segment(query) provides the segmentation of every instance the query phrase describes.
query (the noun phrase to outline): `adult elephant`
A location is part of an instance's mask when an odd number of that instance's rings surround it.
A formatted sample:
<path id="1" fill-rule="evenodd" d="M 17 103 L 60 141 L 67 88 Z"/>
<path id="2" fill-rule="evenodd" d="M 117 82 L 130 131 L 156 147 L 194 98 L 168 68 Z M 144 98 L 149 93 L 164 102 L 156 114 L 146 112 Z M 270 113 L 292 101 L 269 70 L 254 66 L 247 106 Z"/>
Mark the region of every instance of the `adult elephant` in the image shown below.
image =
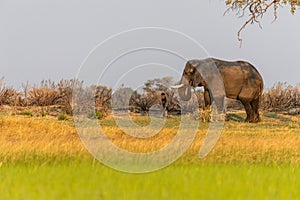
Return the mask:
<path id="1" fill-rule="evenodd" d="M 258 109 L 259 109 L 260 98 L 262 94 L 263 86 L 263 81 L 262 77 L 256 68 L 248 62 L 242 61 L 225 61 L 213 58 L 210 58 L 202 60 L 189 60 L 186 64 L 179 85 L 173 87 L 178 89 L 181 99 L 186 101 L 191 98 L 191 87 L 204 87 L 204 94 L 205 106 L 210 106 L 213 98 L 211 89 L 215 82 L 217 82 L 217 77 L 221 77 L 224 85 L 225 94 L 227 98 L 236 99 L 242 103 L 246 111 L 247 117 L 245 121 L 250 122 L 259 122 L 260 118 Z"/>

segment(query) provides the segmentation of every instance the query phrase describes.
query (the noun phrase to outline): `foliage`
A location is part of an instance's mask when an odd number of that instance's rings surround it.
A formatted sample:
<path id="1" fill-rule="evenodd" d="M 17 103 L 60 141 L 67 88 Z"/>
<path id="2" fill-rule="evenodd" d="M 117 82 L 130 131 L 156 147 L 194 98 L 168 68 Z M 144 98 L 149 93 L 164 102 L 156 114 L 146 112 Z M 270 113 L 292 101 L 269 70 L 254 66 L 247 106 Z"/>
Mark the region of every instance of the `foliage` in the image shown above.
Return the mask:
<path id="1" fill-rule="evenodd" d="M 72 114 L 73 102 L 73 87 L 82 88 L 83 93 L 84 92 L 88 94 L 79 96 L 80 102 L 85 103 L 89 103 L 91 99 L 86 99 L 91 96 L 94 96 L 94 101 L 96 112 L 109 113 L 111 106 L 111 89 L 105 86 L 90 86 L 83 89 L 83 82 L 75 79 L 67 80 L 60 80 L 57 84 L 53 81 L 49 80 L 44 80 L 38 85 L 30 86 L 29 83 L 22 84 L 22 91 L 19 92 L 13 88 L 7 88 L 4 83 L 3 78 L 0 81 L 0 105 L 6 105 L 18 107 L 36 107 L 34 106 L 43 107 L 56 106 L 60 112 L 64 112 L 67 114 Z M 92 93 L 93 95 L 89 94 Z"/>
<path id="2" fill-rule="evenodd" d="M 265 90 L 262 95 L 260 102 L 260 109 L 265 111 L 280 112 L 287 114 L 292 114 L 292 115 L 300 113 L 300 84 L 293 86 L 286 83 L 279 82 L 272 87 L 268 89 L 265 89 Z M 238 101 L 230 99 L 227 99 L 227 109 L 230 110 L 243 110 L 244 108 L 242 104 Z"/>
<path id="3" fill-rule="evenodd" d="M 96 112 L 92 111 L 90 112 L 89 112 L 87 117 L 91 119 L 102 119 L 103 118 L 103 114 L 100 112 Z"/>
<path id="4" fill-rule="evenodd" d="M 168 91 L 173 82 L 173 81 L 172 77 L 165 77 L 161 78 L 158 78 L 146 81 L 144 84 L 143 90 L 146 92 L 151 93 L 152 93 L 158 90 L 159 91 Z"/>
<path id="5" fill-rule="evenodd" d="M 112 91 L 112 89 L 105 86 L 91 86 L 92 90 L 94 93 L 95 109 L 96 113 L 99 112 L 103 113 L 101 114 L 106 114 L 110 113 L 111 109 Z"/>
<path id="6" fill-rule="evenodd" d="M 130 99 L 131 97 L 134 93 L 133 89 L 126 87 L 122 87 L 120 88 L 119 88 L 113 93 L 112 98 L 112 107 L 115 109 L 124 109 L 128 110 L 128 108 L 130 104 Z"/>
<path id="7" fill-rule="evenodd" d="M 178 100 L 174 92 L 170 88 L 171 85 L 174 84 L 172 78 L 170 77 L 165 77 L 161 78 L 158 78 L 146 81 L 144 84 L 143 91 L 141 94 L 136 91 L 134 91 L 130 99 L 130 105 L 135 112 L 144 112 L 148 113 L 152 105 L 158 104 L 162 106 L 169 112 L 180 111 L 180 108 Z"/>
<path id="8" fill-rule="evenodd" d="M 19 92 L 12 88 L 6 88 L 3 82 L 3 78 L 0 81 L 0 105 L 21 106 L 46 106 L 59 105 L 61 108 L 63 110 L 69 114 L 72 112 L 72 88 L 76 85 L 82 85 L 82 82 L 74 79 L 68 80 L 62 80 L 56 83 L 50 80 L 43 80 L 39 85 L 35 85 L 32 87 L 27 83 L 22 85 L 22 90 L 24 91 Z"/>
<path id="9" fill-rule="evenodd" d="M 57 118 L 59 119 L 57 120 L 64 121 L 62 120 L 67 120 L 68 117 L 67 116 L 65 112 L 61 113 L 60 113 Z"/>
<path id="10" fill-rule="evenodd" d="M 33 112 L 30 110 L 26 110 L 28 111 L 24 111 L 20 114 L 22 115 L 33 116 Z"/>
<path id="11" fill-rule="evenodd" d="M 42 112 L 42 117 L 45 117 L 49 114 L 47 112 Z"/>
<path id="12" fill-rule="evenodd" d="M 103 117 L 103 116 L 102 112 L 97 112 L 95 113 L 96 115 L 97 120 L 98 119 L 102 119 Z"/>
<path id="13" fill-rule="evenodd" d="M 137 113 L 148 113 L 151 106 L 158 104 L 163 106 L 170 113 L 176 114 L 194 111 L 200 108 L 204 108 L 203 89 L 193 91 L 192 99 L 185 104 L 180 105 L 178 95 L 169 87 L 174 83 L 170 77 L 165 77 L 146 81 L 142 91 L 134 91 L 130 88 L 123 87 L 118 89 L 112 94 L 112 89 L 105 86 L 95 85 L 84 87 L 82 81 L 74 80 L 62 80 L 57 83 L 50 80 L 43 81 L 38 85 L 31 87 L 28 83 L 22 85 L 22 90 L 18 91 L 11 87 L 6 87 L 4 83 L 4 78 L 0 79 L 0 105 L 7 105 L 20 111 L 32 110 L 34 115 L 41 115 L 45 112 L 50 115 L 55 116 L 60 113 L 72 114 L 73 110 L 73 94 L 83 106 L 89 106 L 85 110 L 90 109 L 92 113 L 102 113 L 100 119 L 110 114 L 112 108 L 117 109 L 130 110 Z M 300 85 L 291 86 L 286 83 L 279 82 L 269 89 L 264 90 L 261 100 L 261 109 L 268 111 L 284 112 L 288 114 L 300 114 Z M 228 110 L 240 110 L 244 108 L 239 101 L 227 99 L 227 106 Z M 72 91 L 73 87 L 79 88 L 81 93 L 78 95 Z M 35 107 L 41 107 L 41 113 L 36 114 Z M 53 114 L 55 109 L 57 114 Z M 165 99 L 162 99 L 163 95 Z"/>
<path id="14" fill-rule="evenodd" d="M 152 105 L 157 101 L 157 97 L 153 94 L 155 93 L 146 93 L 140 94 L 136 91 L 134 91 L 133 94 L 130 99 L 130 107 L 132 112 L 143 113 L 148 113 Z"/>
<path id="15" fill-rule="evenodd" d="M 4 77 L 0 78 L 0 105 L 8 105 L 12 106 L 23 105 L 23 102 L 21 98 L 20 93 L 15 90 L 14 88 L 10 87 L 6 87 L 4 81 Z"/>
<path id="16" fill-rule="evenodd" d="M 262 98 L 262 107 L 264 110 L 275 111 L 281 111 L 288 110 L 294 108 L 299 108 L 300 106 L 300 85 L 292 86 L 285 83 L 278 83 L 271 88 L 264 92 Z"/>
<path id="17" fill-rule="evenodd" d="M 283 7 L 283 5 L 290 5 L 290 10 L 292 14 L 294 14 L 296 10 L 296 8 L 300 8 L 300 0 L 225 0 L 225 2 L 228 7 L 227 11 L 225 13 L 231 10 L 237 12 L 235 13 L 241 17 L 246 16 L 244 15 L 249 16 L 247 20 L 238 31 L 238 39 L 241 43 L 242 41 L 240 34 L 241 36 L 241 31 L 249 24 L 258 23 L 261 28 L 260 22 L 260 19 L 271 9 L 273 10 L 274 20 L 278 19 L 277 18 L 277 11 L 279 7 Z"/>

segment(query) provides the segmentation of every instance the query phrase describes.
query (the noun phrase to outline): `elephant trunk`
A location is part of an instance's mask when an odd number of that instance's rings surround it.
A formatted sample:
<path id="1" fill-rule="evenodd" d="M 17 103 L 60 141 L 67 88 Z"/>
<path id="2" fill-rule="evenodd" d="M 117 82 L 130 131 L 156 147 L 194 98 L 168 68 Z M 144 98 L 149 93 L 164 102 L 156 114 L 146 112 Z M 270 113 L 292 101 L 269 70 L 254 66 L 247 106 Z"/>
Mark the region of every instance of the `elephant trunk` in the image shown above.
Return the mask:
<path id="1" fill-rule="evenodd" d="M 189 85 L 184 85 L 184 86 L 178 89 L 179 95 L 181 99 L 185 101 L 189 101 L 191 98 L 191 86 Z"/>
<path id="2" fill-rule="evenodd" d="M 172 86 L 171 87 L 175 89 L 178 89 L 178 91 L 180 98 L 184 101 L 189 101 L 191 98 L 191 80 L 190 82 L 187 78 L 183 77 L 182 78 L 179 83 L 178 85 Z"/>

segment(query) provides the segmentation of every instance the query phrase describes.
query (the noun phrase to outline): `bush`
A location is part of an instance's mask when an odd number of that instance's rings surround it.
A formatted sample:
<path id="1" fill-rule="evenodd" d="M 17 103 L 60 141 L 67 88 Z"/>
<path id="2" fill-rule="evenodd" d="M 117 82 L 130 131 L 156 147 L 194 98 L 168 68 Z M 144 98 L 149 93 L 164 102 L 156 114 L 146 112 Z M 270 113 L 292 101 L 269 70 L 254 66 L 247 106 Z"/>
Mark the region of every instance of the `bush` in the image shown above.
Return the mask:
<path id="1" fill-rule="evenodd" d="M 45 117 L 49 114 L 47 112 L 43 112 L 42 115 L 42 117 Z"/>
<path id="2" fill-rule="evenodd" d="M 20 114 L 22 115 L 31 116 L 33 116 L 33 112 L 31 111 L 24 111 Z"/>
<path id="3" fill-rule="evenodd" d="M 294 108 L 300 107 L 300 85 L 292 86 L 285 83 L 279 83 L 275 85 L 270 89 L 269 89 L 263 93 L 261 101 L 261 105 L 262 109 L 270 111 L 285 111 Z"/>
<path id="4" fill-rule="evenodd" d="M 58 120 L 62 121 L 67 120 L 67 115 L 64 111 L 64 113 L 60 113 L 58 116 Z"/>
<path id="5" fill-rule="evenodd" d="M 102 112 L 98 112 L 100 111 L 96 112 L 92 111 L 88 113 L 87 117 L 91 119 L 102 119 L 103 117 L 103 116 Z"/>
<path id="6" fill-rule="evenodd" d="M 7 106 L 28 108 L 28 106 L 56 107 L 52 112 L 59 113 L 72 114 L 74 106 L 72 97 L 75 96 L 80 105 L 75 112 L 79 113 L 93 106 L 96 113 L 87 116 L 101 119 L 111 113 L 112 95 L 112 89 L 105 86 L 95 85 L 84 87 L 82 82 L 75 79 L 67 80 L 62 80 L 57 83 L 50 80 L 43 81 L 38 85 L 30 86 L 29 83 L 22 84 L 22 90 L 17 90 L 12 87 L 5 87 L 4 78 L 0 78 L 0 105 L 7 105 Z M 204 107 L 203 94 L 203 90 L 196 90 L 194 94 L 197 96 L 182 106 L 179 104 L 179 100 L 175 93 L 167 87 L 173 82 L 169 78 L 149 80 L 144 84 L 143 92 L 134 91 L 130 88 L 120 88 L 119 91 L 114 93 L 114 99 L 113 103 L 114 109 L 124 104 L 123 100 L 129 101 L 128 109 L 133 112 L 142 113 L 148 113 L 149 109 L 152 105 L 159 104 L 164 105 L 169 113 L 188 113 L 196 109 Z M 300 113 L 300 84 L 293 86 L 279 82 L 269 89 L 264 90 L 260 103 L 260 109 L 265 111 L 298 114 Z M 227 99 L 227 106 L 228 110 L 244 110 L 243 106 L 238 100 Z M 33 116 L 33 111 L 24 111 L 23 115 Z M 80 95 L 73 91 L 74 87 L 79 89 Z M 52 111 L 48 113 L 42 113 L 41 116 L 51 115 Z M 162 99 L 163 92 L 165 99 Z M 194 102 L 198 102 L 199 106 Z"/>
<path id="7" fill-rule="evenodd" d="M 102 119 L 103 117 L 103 116 L 102 112 L 96 112 L 96 118 L 98 119 Z"/>

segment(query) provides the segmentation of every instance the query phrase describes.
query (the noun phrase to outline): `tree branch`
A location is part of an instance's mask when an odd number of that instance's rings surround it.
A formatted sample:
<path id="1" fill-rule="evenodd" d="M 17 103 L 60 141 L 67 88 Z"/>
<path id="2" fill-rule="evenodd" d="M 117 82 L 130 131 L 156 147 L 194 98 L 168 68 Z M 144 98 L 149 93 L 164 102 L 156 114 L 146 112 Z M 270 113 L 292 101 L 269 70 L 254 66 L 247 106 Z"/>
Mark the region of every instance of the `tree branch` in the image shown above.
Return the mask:
<path id="1" fill-rule="evenodd" d="M 249 18 L 246 21 L 241 27 L 238 31 L 237 36 L 240 43 L 240 48 L 242 44 L 242 39 L 241 34 L 248 24 L 258 23 L 258 24 L 261 29 L 260 19 L 262 19 L 265 13 L 269 11 L 272 6 L 273 8 L 273 13 L 274 19 L 272 22 L 276 21 L 277 17 L 277 11 L 278 7 L 282 4 L 290 4 L 291 6 L 291 13 L 294 14 L 296 7 L 300 7 L 300 0 L 226 0 L 225 2 L 228 7 L 224 13 L 224 15 L 228 13 L 230 11 L 235 11 L 237 15 L 241 18 L 248 14 Z"/>

